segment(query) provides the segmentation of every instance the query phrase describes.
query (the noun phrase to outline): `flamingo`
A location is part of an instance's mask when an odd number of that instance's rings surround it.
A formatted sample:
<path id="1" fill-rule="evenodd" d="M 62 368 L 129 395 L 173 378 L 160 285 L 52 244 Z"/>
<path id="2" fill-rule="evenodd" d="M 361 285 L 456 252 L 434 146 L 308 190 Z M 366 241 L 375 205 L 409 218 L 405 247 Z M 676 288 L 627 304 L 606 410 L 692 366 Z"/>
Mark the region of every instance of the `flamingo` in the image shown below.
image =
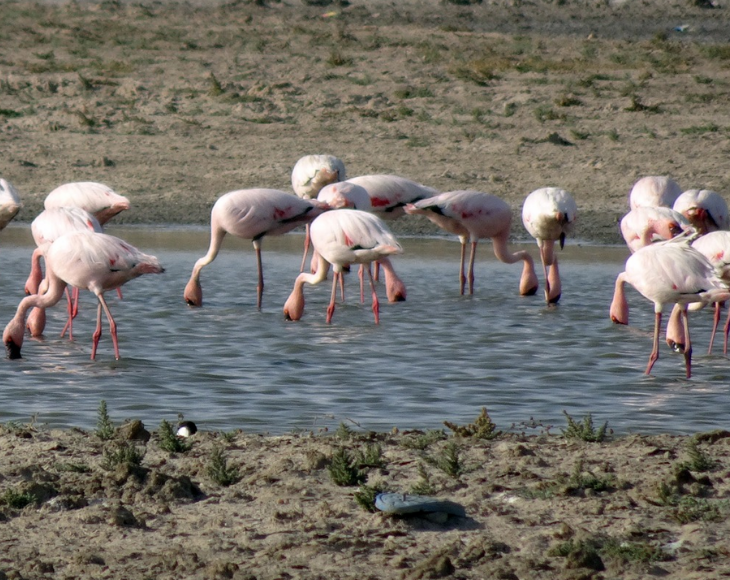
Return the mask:
<path id="1" fill-rule="evenodd" d="M 659 356 L 658 349 L 662 312 L 666 304 L 678 304 L 685 340 L 684 354 L 687 378 L 691 378 L 691 356 L 692 352 L 687 311 L 687 304 L 714 302 L 727 299 L 730 295 L 727 288 L 714 272 L 712 264 L 696 249 L 689 245 L 689 240 L 685 235 L 666 241 L 652 244 L 638 250 L 628 258 L 624 271 L 617 276 L 614 295 L 610 308 L 610 316 L 615 323 L 628 324 L 628 306 L 625 295 L 624 284 L 629 283 L 641 294 L 654 303 L 655 321 L 653 347 L 645 372 L 648 375 Z"/>
<path id="2" fill-rule="evenodd" d="M 292 171 L 292 187 L 296 195 L 303 199 L 315 199 L 323 187 L 332 183 L 346 180 L 346 172 L 344 164 L 339 158 L 328 154 L 312 154 L 301 157 L 296 163 Z M 304 251 L 299 272 L 303 271 L 309 249 L 310 239 L 309 224 L 305 225 L 305 233 Z"/>
<path id="3" fill-rule="evenodd" d="M 122 211 L 129 209 L 130 203 L 127 198 L 113 191 L 109 186 L 94 182 L 72 182 L 59 186 L 48 194 L 44 202 L 45 209 L 57 207 L 80 207 L 93 214 L 102 226 L 113 217 Z"/>
<path id="4" fill-rule="evenodd" d="M 671 178 L 667 176 L 646 176 L 639 179 L 633 186 L 629 194 L 629 205 L 631 210 L 637 207 L 651 207 L 662 206 L 671 208 L 677 198 L 682 192 L 680 186 Z"/>
<path id="5" fill-rule="evenodd" d="M 536 190 L 529 194 L 525 200 L 522 210 L 522 218 L 523 224 L 527 231 L 536 239 L 539 249 L 545 277 L 545 296 L 547 304 L 553 304 L 559 301 L 562 291 L 557 258 L 554 254 L 554 244 L 557 239 L 562 250 L 567 234 L 571 233 L 577 216 L 577 205 L 571 194 L 562 189 L 554 187 L 544 187 Z"/>
<path id="6" fill-rule="evenodd" d="M 464 271 L 464 265 L 467 240 L 471 243 L 468 278 L 469 284 L 469 294 L 473 294 L 474 274 L 474 264 L 478 239 L 491 238 L 495 255 L 500 261 L 510 264 L 522 260 L 524 264 L 519 287 L 520 295 L 532 295 L 536 293 L 538 285 L 532 257 L 525 251 L 509 253 L 508 244 L 512 215 L 511 207 L 498 197 L 487 193 L 466 190 L 442 193 L 405 206 L 405 213 L 413 215 L 422 214 L 441 228 L 458 236 L 461 243 L 460 268 L 459 278 L 461 294 L 463 295 L 467 278 Z"/>
<path id="7" fill-rule="evenodd" d="M 712 265 L 716 274 L 726 285 L 730 285 L 730 231 L 718 230 L 696 238 L 692 243 L 692 247 L 704 255 Z M 667 342 L 670 347 L 679 352 L 685 348 L 685 339 L 680 320 L 680 312 L 676 306 L 672 311 L 667 328 Z M 708 354 L 711 354 L 717 330 L 721 316 L 723 302 L 715 302 L 713 324 L 708 350 Z M 730 330 L 730 313 L 724 328 L 724 345 L 723 352 L 727 355 L 728 337 Z"/>
<path id="8" fill-rule="evenodd" d="M 51 244 L 46 255 L 46 274 L 49 284 L 46 292 L 25 297 L 20 303 L 15 315 L 5 328 L 3 337 L 9 359 L 21 358 L 21 348 L 23 343 L 26 314 L 31 307 L 49 308 L 60 300 L 67 285 L 89 290 L 98 297 L 97 325 L 93 337 L 91 359 L 94 360 L 101 335 L 102 308 L 108 318 L 116 359 L 120 359 L 116 324 L 103 296 L 104 292 L 118 288 L 127 282 L 143 274 L 164 272 L 157 258 L 143 253 L 119 238 L 105 234 L 84 230 L 64 234 Z"/>
<path id="9" fill-rule="evenodd" d="M 318 201 L 325 203 L 333 209 L 347 208 L 370 212 L 372 208 L 371 199 L 367 191 L 362 186 L 346 181 L 326 185 L 321 189 L 317 197 Z M 384 269 L 385 273 L 386 290 L 388 301 L 393 302 L 405 301 L 407 292 L 405 285 L 397 275 L 388 257 L 385 256 L 375 262 L 376 266 L 387 261 L 389 265 Z M 365 267 L 362 263 L 359 269 L 360 291 L 361 302 L 364 302 L 364 277 Z M 313 271 L 318 259 L 315 254 L 312 259 Z M 343 284 L 344 278 L 339 278 Z M 342 292 L 344 300 L 344 288 Z"/>
<path id="10" fill-rule="evenodd" d="M 336 287 L 345 266 L 354 263 L 368 265 L 368 273 L 370 280 L 373 311 L 376 325 L 379 323 L 379 304 L 371 271 L 369 267 L 370 263 L 391 255 L 402 253 L 403 249 L 381 219 L 370 213 L 348 209 L 336 209 L 322 214 L 311 223 L 310 230 L 313 245 L 318 256 L 319 263 L 315 274 L 300 273 L 295 281 L 293 290 L 286 302 L 283 309 L 286 319 L 295 321 L 302 318 L 305 303 L 303 289 L 304 283 L 315 285 L 325 280 L 331 264 L 334 271 L 331 298 L 327 310 L 326 322 L 330 324 L 335 309 Z M 388 268 L 387 261 L 382 267 Z"/>
<path id="11" fill-rule="evenodd" d="M 37 294 L 43 277 L 41 265 L 41 258 L 45 256 L 52 243 L 62 235 L 73 231 L 86 230 L 100 233 L 102 229 L 98 221 L 92 214 L 78 207 L 59 207 L 45 210 L 38 215 L 31 224 L 31 231 L 37 246 L 32 255 L 31 264 L 31 270 L 25 286 L 25 294 Z M 43 332 L 46 320 L 44 308 L 35 308 L 29 316 L 27 325 L 32 336 L 40 336 Z M 74 288 L 75 299 L 72 305 L 72 300 L 66 288 L 69 308 L 69 319 L 63 330 L 62 336 L 69 327 L 69 337 L 72 338 L 72 322 L 77 312 L 78 300 L 78 289 Z"/>
<path id="12" fill-rule="evenodd" d="M 691 228 L 689 221 L 679 212 L 667 207 L 658 206 L 656 207 L 638 207 L 632 210 L 623 217 L 620 223 L 620 229 L 623 237 L 629 249 L 632 253 L 649 244 L 658 241 L 664 241 L 672 238 Z"/>
<path id="13" fill-rule="evenodd" d="M 392 220 L 405 215 L 404 206 L 437 195 L 438 191 L 430 187 L 400 176 L 375 174 L 376 175 L 367 175 L 350 178 L 346 181 L 364 188 L 370 197 L 372 207 L 371 212 L 386 220 Z"/>
<path id="14" fill-rule="evenodd" d="M 700 235 L 719 230 L 730 230 L 730 220 L 728 206 L 725 200 L 719 193 L 709 190 L 692 189 L 681 194 L 674 202 L 673 209 L 683 215 L 695 228 Z"/>
<path id="15" fill-rule="evenodd" d="M 261 239 L 267 235 L 281 235 L 299 226 L 310 222 L 329 207 L 315 200 L 311 201 L 299 198 L 283 191 L 259 188 L 232 191 L 221 196 L 215 203 L 211 212 L 211 237 L 208 252 L 195 263 L 190 279 L 184 290 L 184 299 L 190 306 L 202 306 L 202 289 L 199 281 L 202 268 L 212 262 L 218 253 L 225 235 L 229 233 L 238 237 L 252 240 L 256 254 L 258 270 L 257 308 L 261 309 L 261 304 L 264 285 L 261 255 Z"/>
<path id="16" fill-rule="evenodd" d="M 7 225 L 18 213 L 22 206 L 18 193 L 11 183 L 4 179 L 0 178 L 0 230 L 4 229 Z"/>

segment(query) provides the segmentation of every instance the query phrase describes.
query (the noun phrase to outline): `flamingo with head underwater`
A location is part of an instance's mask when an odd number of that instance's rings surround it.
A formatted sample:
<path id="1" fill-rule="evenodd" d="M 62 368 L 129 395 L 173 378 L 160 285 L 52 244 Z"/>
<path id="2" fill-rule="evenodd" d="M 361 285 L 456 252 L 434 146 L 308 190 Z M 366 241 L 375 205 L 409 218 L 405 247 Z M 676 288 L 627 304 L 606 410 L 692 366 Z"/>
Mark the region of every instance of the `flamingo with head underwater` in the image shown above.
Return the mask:
<path id="1" fill-rule="evenodd" d="M 727 203 L 721 195 L 714 191 L 703 189 L 692 189 L 682 193 L 674 202 L 673 209 L 683 215 L 701 235 L 720 230 L 730 230 L 730 217 Z"/>
<path id="2" fill-rule="evenodd" d="M 130 208 L 130 202 L 126 197 L 119 194 L 105 184 L 94 182 L 70 182 L 56 188 L 47 195 L 44 202 L 45 209 L 60 207 L 79 207 L 94 215 L 102 226 L 119 213 Z"/>
<path id="3" fill-rule="evenodd" d="M 219 251 L 224 237 L 229 233 L 238 237 L 252 240 L 256 254 L 258 275 L 257 296 L 257 308 L 261 308 L 264 281 L 261 254 L 261 242 L 266 235 L 281 235 L 310 222 L 329 207 L 314 200 L 306 200 L 282 191 L 261 188 L 232 191 L 221 196 L 215 203 L 211 212 L 211 237 L 208 252 L 195 263 L 190 279 L 184 290 L 184 299 L 190 306 L 202 306 L 202 288 L 200 284 L 200 275 L 202 268 L 213 262 Z"/>
<path id="4" fill-rule="evenodd" d="M 521 260 L 524 264 L 519 289 L 520 295 L 533 295 L 537 292 L 538 283 L 533 260 L 528 252 L 522 251 L 511 253 L 508 248 L 508 241 L 511 227 L 512 213 L 510 206 L 499 198 L 491 194 L 469 190 L 461 190 L 442 193 L 405 206 L 405 213 L 413 215 L 423 215 L 443 229 L 458 236 L 461 243 L 460 266 L 459 275 L 461 295 L 465 293 L 465 287 L 468 279 L 469 294 L 473 294 L 474 278 L 474 268 L 477 244 L 480 239 L 491 238 L 495 255 L 502 262 L 512 264 Z M 465 255 L 467 242 L 471 242 L 471 251 L 468 268 L 468 277 L 465 271 Z"/>
<path id="5" fill-rule="evenodd" d="M 610 316 L 615 323 L 628 324 L 628 306 L 625 294 L 624 283 L 629 283 L 641 294 L 654 303 L 655 321 L 653 348 L 644 374 L 650 374 L 654 364 L 659 357 L 659 337 L 661 330 L 662 311 L 667 304 L 678 304 L 685 342 L 684 353 L 687 379 L 691 377 L 691 360 L 692 348 L 689 331 L 687 304 L 716 302 L 730 298 L 730 293 L 725 285 L 715 273 L 712 264 L 697 250 L 690 246 L 688 239 L 684 235 L 667 241 L 648 245 L 633 253 L 626 262 L 625 271 L 619 274 L 615 283 L 614 295 L 610 308 Z"/>
<path id="6" fill-rule="evenodd" d="M 61 298 L 67 285 L 91 291 L 96 295 L 99 302 L 96 329 L 93 335 L 91 359 L 95 359 L 101 333 L 102 309 L 106 314 L 110 328 L 116 359 L 120 359 L 116 324 L 104 298 L 105 291 L 119 288 L 127 282 L 144 274 L 165 272 L 156 257 L 143 253 L 123 240 L 106 234 L 83 230 L 66 234 L 55 240 L 46 253 L 46 276 L 49 288 L 42 294 L 36 294 L 25 297 L 20 303 L 13 318 L 4 329 L 3 339 L 9 358 L 14 359 L 20 358 L 24 335 L 26 313 L 33 307 L 48 308 L 56 304 Z"/>
<path id="7" fill-rule="evenodd" d="M 554 304 L 558 302 L 561 296 L 562 286 L 558 268 L 558 260 L 554 252 L 555 241 L 559 241 L 560 249 L 564 247 L 566 236 L 572 232 L 577 215 L 577 205 L 572 195 L 563 189 L 555 187 L 544 187 L 536 190 L 529 194 L 523 205 L 522 214 L 523 225 L 526 229 L 536 240 L 539 248 L 545 279 L 545 296 L 547 304 Z"/>
<path id="8" fill-rule="evenodd" d="M 305 303 L 303 287 L 305 283 L 315 285 L 324 282 L 331 265 L 334 271 L 331 298 L 327 310 L 326 322 L 330 324 L 334 312 L 338 279 L 342 276 L 343 270 L 349 264 L 366 264 L 371 286 L 372 308 L 376 324 L 379 324 L 379 304 L 371 271 L 369 266 L 372 262 L 394 254 L 402 253 L 402 248 L 382 220 L 372 214 L 350 209 L 339 209 L 326 212 L 315 219 L 310 226 L 311 239 L 319 260 L 316 273 L 300 273 L 296 279 L 293 290 L 282 309 L 287 320 L 299 320 L 303 315 Z M 382 266 L 388 268 L 389 261 Z"/>
<path id="9" fill-rule="evenodd" d="M 18 213 L 22 206 L 18 192 L 11 183 L 4 179 L 0 178 L 0 230 L 4 229 L 7 225 Z"/>
<path id="10" fill-rule="evenodd" d="M 661 206 L 671 208 L 676 200 L 682 192 L 681 188 L 673 179 L 668 176 L 645 176 L 635 182 L 629 194 L 629 206 L 632 210 L 638 207 L 656 207 Z"/>

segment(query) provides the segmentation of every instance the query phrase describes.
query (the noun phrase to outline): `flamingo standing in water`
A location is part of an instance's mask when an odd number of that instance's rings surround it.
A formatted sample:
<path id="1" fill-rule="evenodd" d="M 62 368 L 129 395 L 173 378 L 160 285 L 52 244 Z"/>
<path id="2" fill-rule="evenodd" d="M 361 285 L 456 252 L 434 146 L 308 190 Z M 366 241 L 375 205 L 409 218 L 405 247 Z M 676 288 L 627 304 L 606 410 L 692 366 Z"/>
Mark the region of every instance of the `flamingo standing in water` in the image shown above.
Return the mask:
<path id="1" fill-rule="evenodd" d="M 362 186 L 346 181 L 326 185 L 321 189 L 317 197 L 318 201 L 325 203 L 333 209 L 340 209 L 347 208 L 370 212 L 372 208 L 371 199 L 367 191 Z M 386 291 L 389 302 L 406 301 L 406 287 L 400 278 L 395 275 L 395 271 L 388 257 L 385 256 L 376 261 L 376 271 L 379 264 L 389 262 L 384 270 L 385 274 Z M 361 302 L 364 302 L 364 279 L 365 265 L 361 264 L 359 270 L 360 292 Z M 318 259 L 315 254 L 312 259 L 313 271 Z M 344 277 L 340 279 L 344 287 Z M 344 298 L 344 288 L 342 293 Z"/>
<path id="2" fill-rule="evenodd" d="M 23 343 L 26 314 L 30 308 L 49 308 L 60 300 L 67 285 L 89 290 L 97 296 L 99 302 L 96 329 L 93 335 L 91 357 L 94 361 L 101 334 L 102 308 L 109 322 L 116 360 L 120 359 L 116 324 L 103 296 L 104 292 L 118 288 L 130 280 L 147 273 L 160 273 L 164 271 L 156 257 L 147 255 L 120 239 L 106 234 L 89 231 L 78 231 L 63 235 L 52 243 L 46 255 L 48 288 L 45 293 L 28 296 L 21 301 L 14 317 L 6 326 L 2 337 L 10 359 L 21 358 L 21 348 Z"/>
<path id="3" fill-rule="evenodd" d="M 673 209 L 683 215 L 701 235 L 718 230 L 730 230 L 730 217 L 727 202 L 719 193 L 709 190 L 692 189 L 681 194 L 674 202 Z"/>
<path id="4" fill-rule="evenodd" d="M 512 215 L 512 211 L 508 204 L 496 196 L 486 193 L 468 190 L 442 193 L 405 206 L 405 213 L 413 215 L 422 214 L 441 228 L 458 236 L 461 242 L 460 269 L 459 277 L 461 294 L 464 294 L 467 277 L 464 271 L 465 255 L 467 240 L 471 243 L 471 251 L 468 269 L 469 294 L 473 294 L 475 256 L 478 239 L 491 238 L 495 255 L 500 261 L 510 264 L 522 260 L 524 264 L 519 289 L 521 295 L 533 295 L 537 290 L 538 284 L 532 257 L 525 251 L 509 253 L 508 244 Z"/>
<path id="5" fill-rule="evenodd" d="M 294 166 L 291 177 L 292 187 L 296 195 L 303 199 L 311 200 L 317 198 L 321 189 L 330 184 L 346 180 L 346 171 L 343 161 L 333 155 L 325 154 L 312 154 L 301 157 Z M 305 224 L 305 233 L 304 251 L 300 268 L 300 272 L 304 270 L 307 255 L 309 250 L 310 242 L 309 224 Z"/>
<path id="6" fill-rule="evenodd" d="M 31 224 L 31 231 L 35 242 L 37 246 L 32 255 L 31 264 L 31 270 L 25 286 L 25 294 L 38 294 L 43 274 L 41 266 L 41 258 L 45 256 L 52 243 L 61 236 L 70 232 L 84 230 L 100 233 L 102 229 L 98 221 L 92 214 L 78 207 L 59 207 L 45 210 L 38 215 Z M 33 336 L 40 336 L 44 331 L 46 319 L 44 308 L 35 308 L 29 316 L 27 326 Z M 69 319 L 62 332 L 62 337 L 68 327 L 71 340 L 73 319 L 77 315 L 78 301 L 78 288 L 74 288 L 74 298 L 73 302 L 67 288 L 66 292 L 68 299 Z"/>
<path id="7" fill-rule="evenodd" d="M 663 307 L 668 304 L 678 304 L 685 341 L 684 354 L 687 378 L 691 378 L 691 356 L 692 352 L 687 311 L 687 305 L 693 303 L 706 303 L 726 300 L 730 295 L 727 288 L 715 273 L 712 265 L 700 252 L 689 245 L 688 239 L 680 237 L 646 246 L 630 256 L 626 263 L 625 271 L 619 274 L 615 283 L 615 290 L 610 309 L 610 316 L 615 323 L 628 324 L 628 306 L 625 295 L 624 283 L 629 283 L 641 294 L 654 303 L 655 321 L 653 348 L 644 374 L 650 374 L 652 368 L 659 356 L 658 349 Z"/>
<path id="8" fill-rule="evenodd" d="M 94 182 L 73 182 L 59 186 L 48 194 L 44 202 L 45 210 L 57 207 L 79 207 L 94 215 L 102 226 L 122 211 L 129 209 L 130 203 L 127 198 L 117 193 L 107 185 Z"/>
<path id="9" fill-rule="evenodd" d="M 661 206 L 653 207 L 640 206 L 632 210 L 623 217 L 620 223 L 620 229 L 623 237 L 629 249 L 632 253 L 645 246 L 658 241 L 666 241 L 690 229 L 691 225 L 685 216 L 670 208 Z"/>
<path id="10" fill-rule="evenodd" d="M 376 325 L 379 323 L 379 304 L 371 271 L 369 265 L 374 261 L 390 255 L 402 253 L 403 249 L 383 222 L 373 214 L 349 209 L 339 209 L 327 212 L 319 216 L 311 223 L 310 230 L 313 245 L 318 256 L 319 263 L 315 274 L 300 273 L 296 279 L 293 290 L 286 302 L 283 311 L 287 320 L 299 320 L 303 315 L 305 303 L 303 288 L 305 283 L 316 285 L 325 280 L 331 264 L 334 271 L 331 299 L 327 309 L 326 323 L 330 324 L 335 308 L 336 291 L 338 280 L 342 275 L 344 267 L 350 264 L 367 264 L 371 287 L 372 305 Z M 382 267 L 389 268 L 387 261 Z"/>
<path id="11" fill-rule="evenodd" d="M 539 249 L 545 277 L 545 296 L 547 304 L 554 304 L 558 302 L 562 291 L 557 258 L 554 254 L 554 243 L 559 240 L 560 248 L 564 247 L 566 235 L 571 233 L 577 216 L 577 205 L 571 194 L 562 189 L 554 187 L 544 187 L 536 190 L 529 194 L 523 205 L 522 214 L 523 225 L 530 234 L 536 239 Z"/>
<path id="12" fill-rule="evenodd" d="M 653 207 L 662 206 L 671 208 L 676 200 L 682 192 L 680 186 L 671 178 L 667 176 L 646 176 L 639 179 L 633 186 L 629 194 L 629 205 L 632 210 L 638 207 Z"/>
<path id="13" fill-rule="evenodd" d="M 225 235 L 229 233 L 238 237 L 252 240 L 256 254 L 258 271 L 257 308 L 261 308 L 264 283 L 261 256 L 261 240 L 267 235 L 280 235 L 288 232 L 301 225 L 308 224 L 328 207 L 316 201 L 305 200 L 285 192 L 271 189 L 247 189 L 233 191 L 222 195 L 215 203 L 211 212 L 211 237 L 208 252 L 195 263 L 190 279 L 184 291 L 184 299 L 191 306 L 202 306 L 202 290 L 199 279 L 202 268 L 212 262 L 218 253 Z"/>
<path id="14" fill-rule="evenodd" d="M 392 220 L 405 215 L 404 207 L 408 204 L 432 197 L 438 194 L 437 190 L 400 176 L 375 174 L 355 177 L 347 180 L 349 182 L 364 188 L 370 197 L 372 207 L 370 211 L 383 219 Z"/>
<path id="15" fill-rule="evenodd" d="M 18 213 L 22 206 L 17 190 L 9 182 L 4 179 L 0 178 L 0 230 L 4 229 L 7 225 Z"/>

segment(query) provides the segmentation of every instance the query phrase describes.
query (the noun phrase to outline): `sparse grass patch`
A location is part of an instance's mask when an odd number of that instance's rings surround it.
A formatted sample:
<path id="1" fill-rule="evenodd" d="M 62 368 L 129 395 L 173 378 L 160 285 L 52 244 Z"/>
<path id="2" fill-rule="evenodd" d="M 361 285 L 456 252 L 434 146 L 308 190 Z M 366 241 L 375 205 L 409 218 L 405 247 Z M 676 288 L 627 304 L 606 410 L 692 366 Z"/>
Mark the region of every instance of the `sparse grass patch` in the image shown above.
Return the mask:
<path id="1" fill-rule="evenodd" d="M 433 97 L 434 95 L 430 88 L 426 87 L 409 87 L 411 86 L 398 89 L 394 92 L 394 97 L 401 99 L 426 98 Z"/>
<path id="2" fill-rule="evenodd" d="M 358 485 L 364 482 L 366 478 L 365 473 L 358 467 L 356 458 L 345 448 L 340 447 L 335 451 L 327 468 L 331 478 L 334 483 L 339 486 L 351 486 Z"/>
<path id="3" fill-rule="evenodd" d="M 419 473 L 419 480 L 411 486 L 410 493 L 418 495 L 433 495 L 436 491 L 434 486 L 430 480 L 430 476 L 423 463 L 419 463 L 418 471 Z"/>
<path id="4" fill-rule="evenodd" d="M 562 95 L 554 100 L 555 105 L 561 107 L 582 106 L 583 102 L 579 99 L 571 95 Z"/>
<path id="5" fill-rule="evenodd" d="M 355 62 L 352 58 L 342 54 L 339 50 L 332 50 L 326 60 L 326 64 L 331 67 L 351 66 Z"/>
<path id="6" fill-rule="evenodd" d="M 460 447 L 453 441 L 449 441 L 445 445 L 441 453 L 435 456 L 427 456 L 423 459 L 431 465 L 439 469 L 452 478 L 457 479 L 465 472 L 465 466 L 460 458 L 461 451 Z"/>
<path id="7" fill-rule="evenodd" d="M 119 442 L 111 446 L 105 448 L 103 452 L 102 467 L 106 470 L 110 471 L 116 469 L 119 465 L 140 466 L 145 452 L 140 452 L 135 445 L 127 442 Z"/>
<path id="8" fill-rule="evenodd" d="M 710 45 L 701 45 L 699 48 L 700 51 L 706 58 L 714 60 L 730 60 L 730 44 L 714 44 Z"/>
<path id="9" fill-rule="evenodd" d="M 372 513 L 378 511 L 375 505 L 375 500 L 377 495 L 388 490 L 381 484 L 377 484 L 372 486 L 368 485 L 360 485 L 359 489 L 354 493 L 354 497 L 357 504 L 365 510 Z"/>
<path id="10" fill-rule="evenodd" d="M 115 429 L 108 414 L 107 405 L 105 400 L 101 400 L 97 412 L 97 427 L 95 433 L 103 441 L 112 439 L 115 433 Z"/>
<path id="11" fill-rule="evenodd" d="M 608 424 L 608 420 L 597 430 L 594 428 L 592 416 L 590 413 L 584 417 L 581 423 L 576 422 L 564 409 L 562 413 L 566 416 L 567 424 L 567 429 L 561 429 L 565 438 L 573 438 L 582 440 L 588 442 L 602 442 L 605 438 Z"/>
<path id="12" fill-rule="evenodd" d="M 401 442 L 401 446 L 410 449 L 421 450 L 421 451 L 426 449 L 436 442 L 449 438 L 443 430 L 426 430 L 428 431 L 413 433 L 408 435 L 403 438 Z"/>
<path id="13" fill-rule="evenodd" d="M 159 444 L 160 448 L 171 453 L 183 453 L 188 451 L 192 448 L 192 444 L 185 441 L 176 435 L 170 423 L 166 420 L 162 420 L 158 433 L 160 439 Z"/>
<path id="14" fill-rule="evenodd" d="M 214 482 L 224 487 L 227 487 L 238 482 L 240 478 L 239 471 L 235 466 L 229 466 L 222 447 L 215 446 L 212 451 L 208 462 L 207 471 L 208 477 Z"/>
<path id="15" fill-rule="evenodd" d="M 502 431 L 496 431 L 496 425 L 491 419 L 487 411 L 486 407 L 482 407 L 481 412 L 474 422 L 464 426 L 457 425 L 448 421 L 444 421 L 444 425 L 450 429 L 458 436 L 462 437 L 489 440 L 494 439 L 502 434 Z"/>
<path id="16" fill-rule="evenodd" d="M 696 472 L 705 472 L 713 470 L 717 466 L 717 462 L 707 455 L 703 450 L 699 448 L 697 440 L 695 438 L 691 438 L 687 441 L 686 450 L 689 459 L 674 466 L 678 469 L 687 469 Z"/>
<path id="17" fill-rule="evenodd" d="M 542 105 L 534 109 L 533 113 L 535 117 L 540 123 L 544 123 L 547 121 L 565 121 L 567 118 L 565 114 L 555 112 L 553 108 L 549 105 Z"/>
<path id="18" fill-rule="evenodd" d="M 583 461 L 579 460 L 576 464 L 573 472 L 568 482 L 568 491 L 581 491 L 590 490 L 597 492 L 608 491 L 615 488 L 615 481 L 612 476 L 600 477 L 583 470 Z"/>
<path id="19" fill-rule="evenodd" d="M 91 468 L 87 464 L 79 463 L 73 463 L 68 462 L 64 463 L 57 463 L 53 465 L 55 469 L 60 472 L 83 473 L 87 473 L 91 471 Z"/>
<path id="20" fill-rule="evenodd" d="M 718 132 L 720 128 L 716 124 L 712 123 L 708 123 L 707 125 L 695 126 L 683 128 L 680 128 L 680 132 L 686 135 L 700 135 L 708 133 L 714 133 Z"/>
<path id="21" fill-rule="evenodd" d="M 4 504 L 13 509 L 22 509 L 28 505 L 38 502 L 36 496 L 27 492 L 22 493 L 12 489 L 7 489 L 0 497 L 0 504 Z"/>
<path id="22" fill-rule="evenodd" d="M 645 105 L 637 95 L 632 95 L 630 105 L 623 110 L 630 112 L 639 112 L 658 113 L 662 112 L 659 105 Z"/>

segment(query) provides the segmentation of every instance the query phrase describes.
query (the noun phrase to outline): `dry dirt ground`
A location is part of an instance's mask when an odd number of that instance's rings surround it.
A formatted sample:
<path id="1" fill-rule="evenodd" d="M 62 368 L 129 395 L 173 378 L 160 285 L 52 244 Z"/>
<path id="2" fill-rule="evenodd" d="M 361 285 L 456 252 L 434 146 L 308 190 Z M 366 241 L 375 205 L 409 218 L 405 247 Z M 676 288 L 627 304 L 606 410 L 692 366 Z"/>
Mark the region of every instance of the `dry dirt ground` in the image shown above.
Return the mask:
<path id="1" fill-rule="evenodd" d="M 729 191 L 730 9 L 704 1 L 525 1 L 466 3 L 290 0 L 283 2 L 177 3 L 173 2 L 2 3 L 0 35 L 0 174 L 20 190 L 25 206 L 17 219 L 31 222 L 51 188 L 68 181 L 101 180 L 130 198 L 133 208 L 116 218 L 122 223 L 206 223 L 213 201 L 227 190 L 263 186 L 289 190 L 291 166 L 305 153 L 333 153 L 345 161 L 349 174 L 388 173 L 404 175 L 441 190 L 478 189 L 502 196 L 518 211 L 525 196 L 535 188 L 556 184 L 574 193 L 580 207 L 579 239 L 619 243 L 616 221 L 626 210 L 626 195 L 635 179 L 646 174 L 670 174 L 684 187 Z M 728 439 L 725 432 L 689 437 L 635 435 L 591 443 L 563 437 L 559 429 L 527 424 L 491 440 L 452 431 L 407 434 L 319 433 L 275 437 L 238 433 L 197 433 L 189 451 L 171 453 L 160 448 L 161 434 L 131 444 L 124 434 L 105 442 L 95 433 L 49 431 L 38 425 L 6 425 L 0 428 L 0 578 L 647 578 L 717 578 L 730 576 Z M 464 504 L 467 517 L 440 522 L 419 517 L 393 518 L 366 511 L 368 494 L 379 488 L 406 493 L 415 489 Z M 429 223 L 403 219 L 393 225 L 398 233 L 432 233 Z M 331 473 L 351 475 L 353 486 L 337 486 Z M 517 218 L 514 236 L 525 237 Z"/>

